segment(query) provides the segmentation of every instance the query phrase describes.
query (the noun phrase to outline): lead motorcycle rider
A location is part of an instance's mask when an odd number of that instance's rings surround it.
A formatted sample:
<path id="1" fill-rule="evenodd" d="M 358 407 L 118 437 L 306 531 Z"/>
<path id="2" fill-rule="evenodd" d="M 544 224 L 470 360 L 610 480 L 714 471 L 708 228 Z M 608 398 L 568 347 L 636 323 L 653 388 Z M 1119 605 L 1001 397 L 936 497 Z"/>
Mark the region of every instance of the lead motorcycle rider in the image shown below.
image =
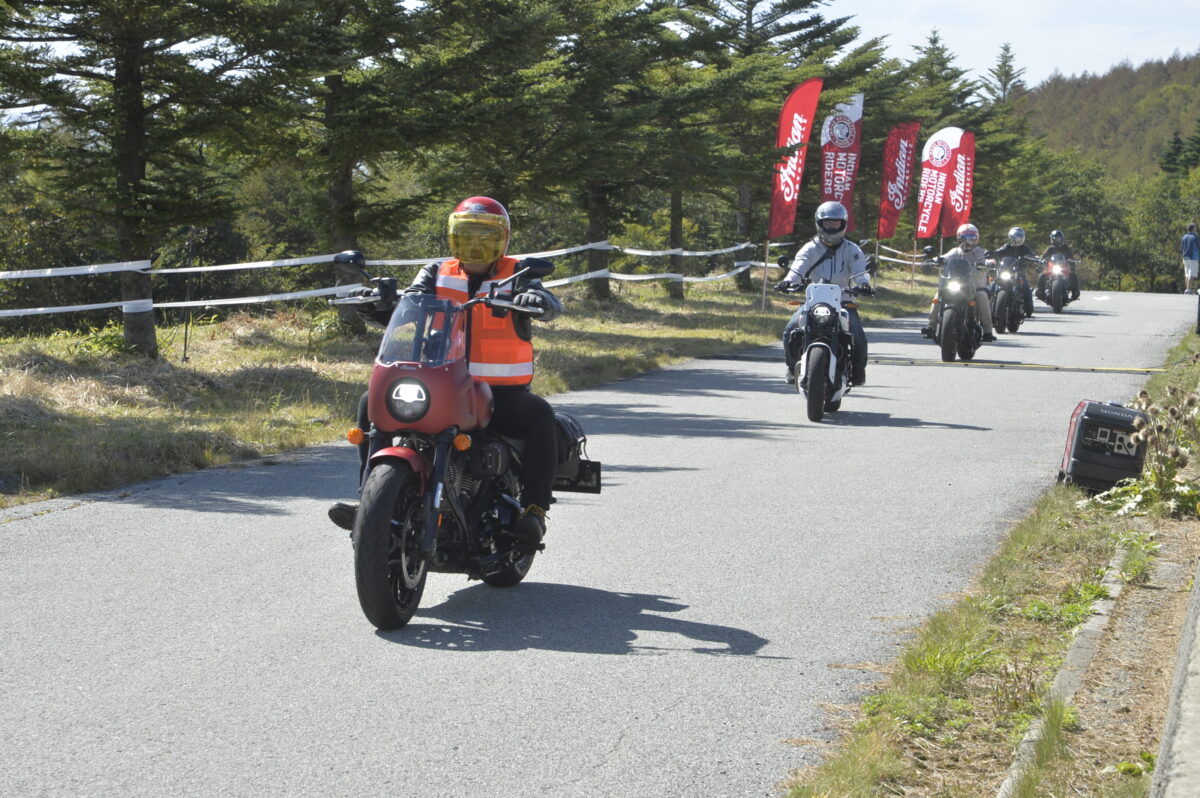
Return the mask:
<path id="1" fill-rule="evenodd" d="M 828 201 L 818 206 L 814 216 L 817 235 L 803 246 L 793 259 L 786 277 L 777 286 L 821 281 L 848 289 L 853 278 L 860 293 L 873 296 L 874 291 L 869 282 L 869 259 L 858 245 L 845 239 L 849 215 L 846 208 L 840 202 Z M 851 385 L 858 386 L 864 385 L 867 356 L 867 341 L 856 307 L 845 307 L 848 314 L 852 341 L 851 362 Z M 787 373 L 784 380 L 793 385 L 796 380 L 795 367 L 798 354 L 792 334 L 800 324 L 802 312 L 798 310 L 785 326 L 782 336 Z M 852 300 L 853 295 L 844 289 L 842 299 L 844 304 Z"/>
<path id="2" fill-rule="evenodd" d="M 1022 258 L 1035 258 L 1036 254 L 1026 243 L 1026 233 L 1021 227 L 1013 227 L 1008 231 L 1006 244 L 998 249 L 991 251 L 990 255 L 998 260 L 1005 257 L 1013 257 L 1018 259 L 1017 272 L 1020 276 L 1025 317 L 1030 318 L 1033 314 L 1033 294 L 1030 282 L 1025 278 Z"/>
<path id="3" fill-rule="evenodd" d="M 530 316 L 523 313 L 498 314 L 482 303 L 470 308 L 468 319 L 469 374 L 482 378 L 493 389 L 494 409 L 489 428 L 501 434 L 524 440 L 522 514 L 511 531 L 525 547 L 536 548 L 544 536 L 558 457 L 554 411 L 546 400 L 530 391 L 534 362 Z M 520 262 L 506 255 L 512 233 L 509 216 L 503 205 L 490 197 L 476 196 L 463 200 L 449 216 L 448 236 L 451 259 L 425 266 L 403 293 L 430 294 L 464 303 L 470 298 L 488 294 L 492 281 L 508 278 L 521 269 Z M 561 302 L 537 279 L 518 279 L 511 299 L 515 305 L 542 309 L 538 319 L 549 321 L 563 312 Z M 358 502 L 336 502 L 329 510 L 329 518 L 342 528 L 352 529 Z M 373 321 L 386 326 L 393 308 L 389 306 L 368 310 Z M 360 484 L 365 475 L 369 443 L 360 444 Z M 359 427 L 368 430 L 365 393 L 359 407 Z"/>
<path id="4" fill-rule="evenodd" d="M 949 259 L 953 256 L 961 255 L 975 267 L 972 273 L 975 281 L 974 286 L 976 301 L 975 305 L 979 320 L 983 327 L 984 333 L 982 338 L 984 342 L 995 342 L 987 283 L 987 263 L 985 251 L 978 246 L 980 238 L 979 232 L 976 226 L 968 223 L 959 226 L 957 233 L 958 246 L 948 251 L 942 258 Z M 936 301 L 931 306 L 929 325 L 921 329 L 921 334 L 932 339 L 935 335 L 938 322 L 938 305 Z"/>

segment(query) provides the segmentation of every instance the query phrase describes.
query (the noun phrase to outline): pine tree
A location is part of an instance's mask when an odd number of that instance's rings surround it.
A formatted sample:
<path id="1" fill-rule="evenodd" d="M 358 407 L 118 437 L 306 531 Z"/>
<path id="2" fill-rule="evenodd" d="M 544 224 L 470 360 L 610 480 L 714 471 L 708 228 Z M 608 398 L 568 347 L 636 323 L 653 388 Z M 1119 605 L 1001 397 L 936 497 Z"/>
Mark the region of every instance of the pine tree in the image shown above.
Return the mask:
<path id="1" fill-rule="evenodd" d="M 1001 46 L 996 65 L 988 70 L 988 77 L 983 78 L 983 89 L 991 99 L 993 103 L 1007 103 L 1017 98 L 1027 90 L 1026 86 L 1021 77 L 1025 72 L 1025 68 L 1015 68 L 1015 56 L 1009 43 L 1005 42 Z"/>
<path id="2" fill-rule="evenodd" d="M 1171 141 L 1159 158 L 1158 163 L 1163 172 L 1175 174 L 1188 171 L 1182 162 L 1185 152 L 1185 146 L 1184 141 L 1179 132 L 1175 130 Z"/>
<path id="3" fill-rule="evenodd" d="M 0 60 L 0 107 L 21 110 L 20 124 L 52 132 L 39 140 L 44 156 L 39 166 L 53 175 L 51 185 L 68 210 L 85 216 L 106 218 L 112 226 L 114 254 L 122 260 L 146 259 L 170 225 L 194 222 L 228 211 L 227 196 L 206 160 L 203 139 L 247 125 L 254 96 L 262 91 L 252 84 L 271 70 L 255 59 L 271 47 L 267 32 L 278 27 L 270 15 L 283 9 L 280 3 L 245 4 L 230 0 L 12 0 L 0 10 L 0 41 L 6 49 Z M 158 355 L 152 311 L 125 313 L 125 343 L 149 357 Z M 123 301 L 151 299 L 150 276 L 137 271 L 120 275 Z"/>

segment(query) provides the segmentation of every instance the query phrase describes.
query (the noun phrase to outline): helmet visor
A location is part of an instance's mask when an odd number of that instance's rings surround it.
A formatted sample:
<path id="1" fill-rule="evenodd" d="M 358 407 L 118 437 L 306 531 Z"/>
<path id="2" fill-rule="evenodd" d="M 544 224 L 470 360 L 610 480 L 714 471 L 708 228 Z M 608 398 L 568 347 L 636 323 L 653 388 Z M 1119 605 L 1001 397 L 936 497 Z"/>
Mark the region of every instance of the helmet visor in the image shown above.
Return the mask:
<path id="1" fill-rule="evenodd" d="M 844 231 L 846 226 L 846 219 L 841 219 L 831 218 L 829 219 L 823 219 L 818 222 L 818 226 L 821 231 L 827 233 L 838 233 Z"/>
<path id="2" fill-rule="evenodd" d="M 451 255 L 464 263 L 475 264 L 491 264 L 502 256 L 506 248 L 506 233 L 500 226 L 487 223 L 453 220 L 450 223 L 448 238 Z"/>

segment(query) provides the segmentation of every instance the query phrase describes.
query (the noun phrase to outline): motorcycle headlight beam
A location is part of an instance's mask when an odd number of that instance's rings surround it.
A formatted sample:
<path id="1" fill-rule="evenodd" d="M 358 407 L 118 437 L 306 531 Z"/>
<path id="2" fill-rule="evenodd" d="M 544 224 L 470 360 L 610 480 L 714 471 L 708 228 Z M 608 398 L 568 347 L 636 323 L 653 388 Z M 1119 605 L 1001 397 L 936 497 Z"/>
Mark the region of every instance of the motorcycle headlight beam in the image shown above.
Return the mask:
<path id="1" fill-rule="evenodd" d="M 952 280 L 947 283 L 946 289 L 952 293 L 959 293 L 962 289 L 962 284 L 956 280 Z"/>
<path id="2" fill-rule="evenodd" d="M 386 405 L 391 415 L 401 422 L 413 422 L 419 420 L 428 412 L 430 405 L 429 391 L 423 383 L 415 378 L 406 377 L 397 380 L 391 384 L 387 392 Z"/>
<path id="3" fill-rule="evenodd" d="M 1061 265 L 1056 264 L 1052 268 L 1052 272 L 1056 275 L 1060 275 L 1063 273 L 1063 269 Z"/>

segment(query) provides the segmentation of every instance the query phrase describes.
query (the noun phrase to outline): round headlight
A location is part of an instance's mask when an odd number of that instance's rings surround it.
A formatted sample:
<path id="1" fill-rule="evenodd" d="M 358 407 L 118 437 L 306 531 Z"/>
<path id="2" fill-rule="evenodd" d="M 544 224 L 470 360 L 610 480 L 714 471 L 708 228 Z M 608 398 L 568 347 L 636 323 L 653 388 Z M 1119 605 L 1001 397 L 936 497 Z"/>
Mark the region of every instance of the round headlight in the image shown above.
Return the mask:
<path id="1" fill-rule="evenodd" d="M 1058 275 L 1063 274 L 1063 267 L 1059 264 L 1054 264 L 1052 268 L 1053 274 Z"/>
<path id="2" fill-rule="evenodd" d="M 952 280 L 947 283 L 947 288 L 950 292 L 955 293 L 959 292 L 963 288 L 960 282 L 956 280 Z"/>
<path id="3" fill-rule="evenodd" d="M 1010 281 L 1012 278 L 1012 272 L 1006 270 L 1001 272 L 1001 279 L 1005 281 Z"/>
<path id="4" fill-rule="evenodd" d="M 811 310 L 810 315 L 811 323 L 815 326 L 824 326 L 830 323 L 833 317 L 833 310 L 831 306 L 823 303 L 815 305 Z"/>
<path id="5" fill-rule="evenodd" d="M 389 412 L 398 420 L 402 422 L 413 422 L 424 416 L 430 407 L 429 393 L 425 385 L 417 379 L 407 377 L 394 381 L 388 389 L 386 402 Z"/>

